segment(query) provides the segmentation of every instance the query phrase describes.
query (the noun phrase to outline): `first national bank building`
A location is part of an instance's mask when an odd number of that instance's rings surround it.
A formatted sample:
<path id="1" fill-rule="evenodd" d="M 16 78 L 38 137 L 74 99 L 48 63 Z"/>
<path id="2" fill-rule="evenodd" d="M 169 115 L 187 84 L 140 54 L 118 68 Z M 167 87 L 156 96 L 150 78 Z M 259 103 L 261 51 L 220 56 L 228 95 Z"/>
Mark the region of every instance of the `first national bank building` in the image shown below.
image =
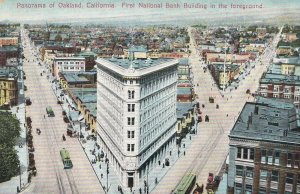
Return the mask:
<path id="1" fill-rule="evenodd" d="M 177 70 L 178 60 L 170 59 L 138 59 L 134 60 L 109 58 L 111 59 L 97 59 L 97 128 L 100 138 L 100 145 L 106 154 L 109 161 L 110 169 L 114 168 L 119 177 L 123 187 L 138 187 L 140 183 L 146 180 L 147 172 L 157 165 L 159 160 L 163 163 L 172 144 L 175 144 L 176 122 L 177 122 L 176 111 L 176 98 Z"/>

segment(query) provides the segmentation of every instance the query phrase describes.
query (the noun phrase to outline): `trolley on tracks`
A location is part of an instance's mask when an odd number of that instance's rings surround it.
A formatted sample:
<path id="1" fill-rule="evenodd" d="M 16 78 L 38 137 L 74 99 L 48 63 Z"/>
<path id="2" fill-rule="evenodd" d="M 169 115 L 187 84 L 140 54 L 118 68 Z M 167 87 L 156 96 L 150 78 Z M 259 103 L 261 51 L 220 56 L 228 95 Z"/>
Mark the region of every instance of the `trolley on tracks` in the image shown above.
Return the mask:
<path id="1" fill-rule="evenodd" d="M 196 175 L 192 173 L 189 173 L 185 175 L 179 184 L 176 188 L 174 194 L 189 194 L 194 187 L 195 185 L 196 179 Z"/>
<path id="2" fill-rule="evenodd" d="M 65 148 L 64 148 L 60 150 L 61 159 L 62 159 L 64 165 L 64 169 L 69 169 L 73 167 L 72 161 L 71 161 L 69 153 Z"/>

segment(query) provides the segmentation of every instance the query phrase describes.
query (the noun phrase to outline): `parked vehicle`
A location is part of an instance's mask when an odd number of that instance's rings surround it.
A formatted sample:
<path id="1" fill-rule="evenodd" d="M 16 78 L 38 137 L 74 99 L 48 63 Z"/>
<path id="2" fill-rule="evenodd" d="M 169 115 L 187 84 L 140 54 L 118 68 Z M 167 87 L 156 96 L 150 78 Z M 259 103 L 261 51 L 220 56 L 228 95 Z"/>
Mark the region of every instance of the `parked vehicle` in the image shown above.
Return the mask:
<path id="1" fill-rule="evenodd" d="M 219 176 L 216 176 L 214 177 L 213 173 L 209 173 L 208 179 L 207 180 L 206 189 L 208 192 L 209 193 L 215 193 L 215 192 L 217 189 L 219 185 L 220 181 L 221 180 Z"/>
<path id="2" fill-rule="evenodd" d="M 30 98 L 28 97 L 25 98 L 26 105 L 31 105 L 32 103 Z"/>

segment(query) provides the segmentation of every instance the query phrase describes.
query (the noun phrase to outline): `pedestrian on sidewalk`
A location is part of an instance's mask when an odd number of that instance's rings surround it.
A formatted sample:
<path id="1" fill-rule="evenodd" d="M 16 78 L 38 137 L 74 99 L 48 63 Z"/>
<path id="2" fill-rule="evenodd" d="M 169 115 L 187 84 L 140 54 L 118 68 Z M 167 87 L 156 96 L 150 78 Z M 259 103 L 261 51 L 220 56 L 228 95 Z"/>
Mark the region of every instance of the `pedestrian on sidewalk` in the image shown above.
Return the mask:
<path id="1" fill-rule="evenodd" d="M 185 150 L 183 153 L 185 157 Z"/>

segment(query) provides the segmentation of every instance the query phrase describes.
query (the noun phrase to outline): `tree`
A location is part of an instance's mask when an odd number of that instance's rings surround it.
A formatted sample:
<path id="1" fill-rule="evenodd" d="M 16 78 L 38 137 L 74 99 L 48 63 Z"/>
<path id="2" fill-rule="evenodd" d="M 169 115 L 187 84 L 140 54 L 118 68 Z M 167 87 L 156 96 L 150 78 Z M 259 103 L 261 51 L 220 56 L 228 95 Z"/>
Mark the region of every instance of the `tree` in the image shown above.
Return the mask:
<path id="1" fill-rule="evenodd" d="M 16 117 L 14 116 L 9 112 L 0 112 L 0 124 L 1 122 L 0 129 L 0 182 L 6 181 L 8 180 L 19 172 L 19 163 L 18 156 L 15 149 L 14 148 L 16 138 L 20 136 L 20 124 Z"/>
<path id="2" fill-rule="evenodd" d="M 0 144 L 5 144 L 9 146 L 14 146 L 15 144 L 15 140 L 20 134 L 20 126 L 19 122 L 11 113 L 7 112 L 0 112 L 0 124 L 1 122 L 0 129 Z"/>
<path id="3" fill-rule="evenodd" d="M 0 144 L 0 182 L 2 182 L 10 180 L 10 178 L 18 174 L 19 170 L 19 161 L 18 156 L 15 149 L 12 147 L 5 145 Z"/>

